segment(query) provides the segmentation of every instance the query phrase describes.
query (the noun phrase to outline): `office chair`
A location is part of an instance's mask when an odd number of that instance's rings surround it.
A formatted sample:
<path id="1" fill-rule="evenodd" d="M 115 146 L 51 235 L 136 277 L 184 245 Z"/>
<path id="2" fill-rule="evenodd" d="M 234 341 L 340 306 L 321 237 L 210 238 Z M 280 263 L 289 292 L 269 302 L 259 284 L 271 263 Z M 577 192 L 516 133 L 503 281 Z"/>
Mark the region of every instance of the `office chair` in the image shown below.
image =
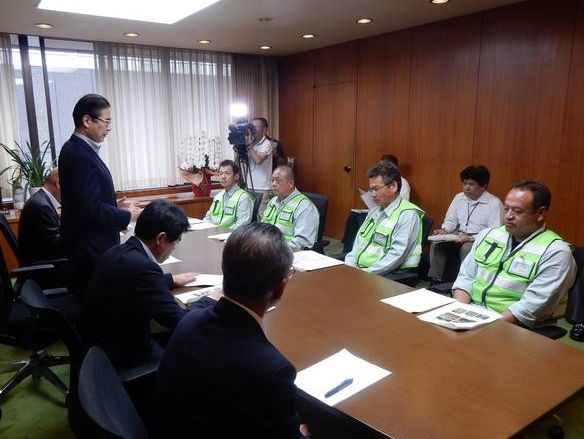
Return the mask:
<path id="1" fill-rule="evenodd" d="M 4 215 L 0 215 L 0 232 L 10 247 L 16 258 L 20 267 L 44 266 L 36 271 L 28 271 L 19 274 L 18 269 L 12 271 L 16 276 L 18 285 L 28 278 L 32 278 L 44 286 L 50 286 L 51 288 L 44 289 L 50 294 L 64 294 L 68 292 L 65 288 L 52 288 L 52 287 L 65 285 L 65 280 L 59 282 L 59 274 L 62 274 L 65 266 L 70 261 L 66 258 L 60 258 L 40 261 L 30 264 L 25 264 L 21 257 L 18 245 L 18 240 Z M 17 290 L 20 288 L 17 286 Z"/>
<path id="2" fill-rule="evenodd" d="M 312 249 L 312 250 L 322 254 L 324 254 L 324 247 L 328 245 L 330 241 L 323 240 L 324 229 L 326 222 L 328 206 L 328 196 L 323 194 L 313 193 L 309 193 L 305 192 L 304 195 L 308 197 L 313 203 L 317 209 L 319 216 L 319 223 L 317 235 L 317 239 Z"/>
<path id="3" fill-rule="evenodd" d="M 577 267 L 577 277 L 569 293 L 567 310 L 566 313 L 566 320 L 574 325 L 570 331 L 570 338 L 576 341 L 584 341 L 584 279 L 581 275 L 584 268 L 584 247 L 576 247 L 573 254 Z"/>
<path id="4" fill-rule="evenodd" d="M 419 280 L 425 277 L 428 271 L 429 262 L 427 256 L 423 251 L 418 266 L 415 270 L 407 271 L 398 270 L 387 274 L 382 277 L 413 287 L 417 284 Z M 433 223 L 432 219 L 425 215 L 422 217 L 422 248 L 427 241 Z"/>
<path id="5" fill-rule="evenodd" d="M 263 197 L 263 193 L 259 192 L 255 192 L 249 191 L 249 192 L 252 197 L 254 201 L 252 218 L 252 222 L 256 222 L 261 220 L 261 218 L 258 218 L 258 214 L 261 203 L 262 197 Z"/>
<path id="6" fill-rule="evenodd" d="M 77 396 L 76 400 L 79 404 L 78 421 L 75 432 L 78 437 L 99 439 L 108 438 L 135 439 L 144 439 L 148 437 L 147 429 L 127 393 L 110 361 L 100 347 L 91 347 L 82 362 L 79 375 Z"/>

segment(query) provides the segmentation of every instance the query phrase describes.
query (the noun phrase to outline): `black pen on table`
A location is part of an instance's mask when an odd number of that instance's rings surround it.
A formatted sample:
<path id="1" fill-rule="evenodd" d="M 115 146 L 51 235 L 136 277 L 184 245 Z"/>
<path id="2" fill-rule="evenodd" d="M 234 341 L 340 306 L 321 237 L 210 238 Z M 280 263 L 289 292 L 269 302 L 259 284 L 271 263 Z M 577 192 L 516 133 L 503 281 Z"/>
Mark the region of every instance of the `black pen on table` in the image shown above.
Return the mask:
<path id="1" fill-rule="evenodd" d="M 339 392 L 353 383 L 353 379 L 352 378 L 348 378 L 343 381 L 338 385 L 326 392 L 324 396 L 326 398 L 328 398 L 334 395 Z"/>

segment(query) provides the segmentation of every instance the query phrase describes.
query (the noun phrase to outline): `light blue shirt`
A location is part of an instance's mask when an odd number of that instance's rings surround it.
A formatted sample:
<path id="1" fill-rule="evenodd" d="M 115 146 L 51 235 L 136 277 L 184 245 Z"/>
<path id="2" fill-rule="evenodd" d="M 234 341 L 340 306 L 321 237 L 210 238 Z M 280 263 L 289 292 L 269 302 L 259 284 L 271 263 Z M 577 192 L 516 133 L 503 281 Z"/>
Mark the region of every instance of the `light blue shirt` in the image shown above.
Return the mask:
<path id="1" fill-rule="evenodd" d="M 236 221 L 232 228 L 235 229 L 243 225 L 250 224 L 252 219 L 253 211 L 253 201 L 250 194 L 246 192 L 239 198 L 239 201 L 236 207 Z M 240 188 L 238 184 L 233 185 L 229 190 L 222 190 L 216 197 L 223 193 L 223 207 L 225 208 L 230 197 Z M 211 208 L 207 212 L 204 218 L 204 221 L 211 222 Z"/>
<path id="2" fill-rule="evenodd" d="M 308 199 L 301 201 L 296 210 L 294 216 L 294 235 L 291 241 L 288 243 L 291 248 L 295 249 L 312 248 L 316 242 L 320 218 L 318 211 L 313 203 Z M 275 206 L 278 216 L 283 206 L 301 192 L 295 189 L 288 197 L 281 201 L 275 196 Z"/>
<path id="3" fill-rule="evenodd" d="M 569 246 L 563 241 L 554 241 L 546 250 L 540 260 L 536 276 L 524 292 L 520 300 L 510 305 L 508 309 L 515 318 L 524 325 L 532 327 L 537 323 L 551 318 L 559 304 L 567 295 L 570 288 L 574 282 L 576 273 L 576 264 Z M 453 290 L 458 289 L 470 293 L 477 274 L 478 266 L 474 258 L 476 248 L 483 240 L 485 236 L 491 229 L 485 229 L 477 236 L 471 250 L 461 265 L 458 276 L 453 286 Z M 502 258 L 507 257 L 512 250 L 511 241 L 513 236 L 509 235 L 509 240 Z M 530 237 L 546 228 L 545 226 L 535 231 Z M 525 241 L 529 241 L 529 236 Z M 518 247 L 523 244 L 519 243 Z"/>
<path id="4" fill-rule="evenodd" d="M 421 221 L 417 212 L 413 210 L 405 210 L 400 215 L 395 225 L 391 238 L 391 247 L 382 258 L 367 268 L 362 268 L 362 270 L 372 273 L 381 275 L 386 274 L 399 268 L 414 250 L 417 244 L 417 240 L 421 225 Z M 398 207 L 401 197 L 399 196 L 383 210 L 379 205 L 369 211 L 366 222 L 371 216 L 378 222 L 390 216 L 393 211 Z M 352 251 L 345 256 L 345 263 L 356 268 L 356 250 L 354 245 Z"/>

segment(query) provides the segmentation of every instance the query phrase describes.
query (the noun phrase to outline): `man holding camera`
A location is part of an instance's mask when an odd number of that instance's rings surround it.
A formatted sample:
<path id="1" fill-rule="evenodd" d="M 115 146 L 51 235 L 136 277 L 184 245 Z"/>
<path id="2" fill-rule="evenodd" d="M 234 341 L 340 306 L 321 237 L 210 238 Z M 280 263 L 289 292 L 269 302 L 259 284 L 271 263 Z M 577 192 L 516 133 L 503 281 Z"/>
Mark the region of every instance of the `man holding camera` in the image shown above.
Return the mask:
<path id="1" fill-rule="evenodd" d="M 251 144 L 248 146 L 249 164 L 252 182 L 247 183 L 253 183 L 253 189 L 258 192 L 264 192 L 270 189 L 271 182 L 273 154 L 276 146 L 276 144 L 266 136 L 268 125 L 266 118 L 255 118 L 251 121 L 254 127 Z"/>

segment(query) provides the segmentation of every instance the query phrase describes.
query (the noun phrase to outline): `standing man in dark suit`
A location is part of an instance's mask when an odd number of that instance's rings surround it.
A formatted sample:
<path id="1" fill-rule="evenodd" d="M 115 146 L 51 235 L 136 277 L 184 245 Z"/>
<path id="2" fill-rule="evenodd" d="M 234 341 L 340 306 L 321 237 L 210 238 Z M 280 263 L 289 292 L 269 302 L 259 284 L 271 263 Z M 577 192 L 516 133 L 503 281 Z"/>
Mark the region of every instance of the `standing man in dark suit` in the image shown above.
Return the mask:
<path id="1" fill-rule="evenodd" d="M 111 128 L 112 118 L 111 106 L 104 97 L 94 94 L 89 94 L 82 97 L 75 106 L 73 112 L 75 131 L 69 140 L 63 145 L 59 159 L 59 172 L 62 202 L 62 218 L 61 229 L 64 248 L 72 262 L 74 272 L 73 287 L 77 292 L 82 293 L 98 258 L 110 248 L 120 243 L 119 232 L 127 227 L 131 219 L 136 219 L 140 212 L 138 208 L 124 202 L 117 203 L 112 178 L 106 165 L 99 156 L 101 145 Z"/>
<path id="2" fill-rule="evenodd" d="M 195 272 L 174 275 L 164 274 L 159 264 L 169 257 L 180 240 L 183 232 L 188 231 L 188 221 L 184 212 L 177 206 L 165 200 L 154 200 L 144 210 L 136 222 L 135 234 L 124 243 L 108 250 L 99 261 L 86 289 L 80 326 L 81 332 L 88 344 L 101 346 L 116 367 L 131 367 L 144 361 L 162 357 L 162 350 L 150 333 L 150 319 L 154 320 L 172 331 L 186 312 L 177 303 L 170 292 L 174 287 L 180 287 L 196 278 Z M 215 302 L 211 299 L 202 299 L 193 306 Z"/>
<path id="3" fill-rule="evenodd" d="M 281 233 L 274 225 L 253 223 L 236 229 L 225 243 L 222 262 L 224 295 L 215 306 L 193 311 L 183 318 L 172 336 L 160 366 L 155 397 L 155 433 L 160 437 L 185 438 L 254 438 L 277 439 L 301 437 L 296 402 L 297 390 L 294 384 L 296 372 L 293 366 L 268 340 L 261 320 L 268 308 L 277 303 L 282 296 L 290 275 L 293 257 Z"/>

